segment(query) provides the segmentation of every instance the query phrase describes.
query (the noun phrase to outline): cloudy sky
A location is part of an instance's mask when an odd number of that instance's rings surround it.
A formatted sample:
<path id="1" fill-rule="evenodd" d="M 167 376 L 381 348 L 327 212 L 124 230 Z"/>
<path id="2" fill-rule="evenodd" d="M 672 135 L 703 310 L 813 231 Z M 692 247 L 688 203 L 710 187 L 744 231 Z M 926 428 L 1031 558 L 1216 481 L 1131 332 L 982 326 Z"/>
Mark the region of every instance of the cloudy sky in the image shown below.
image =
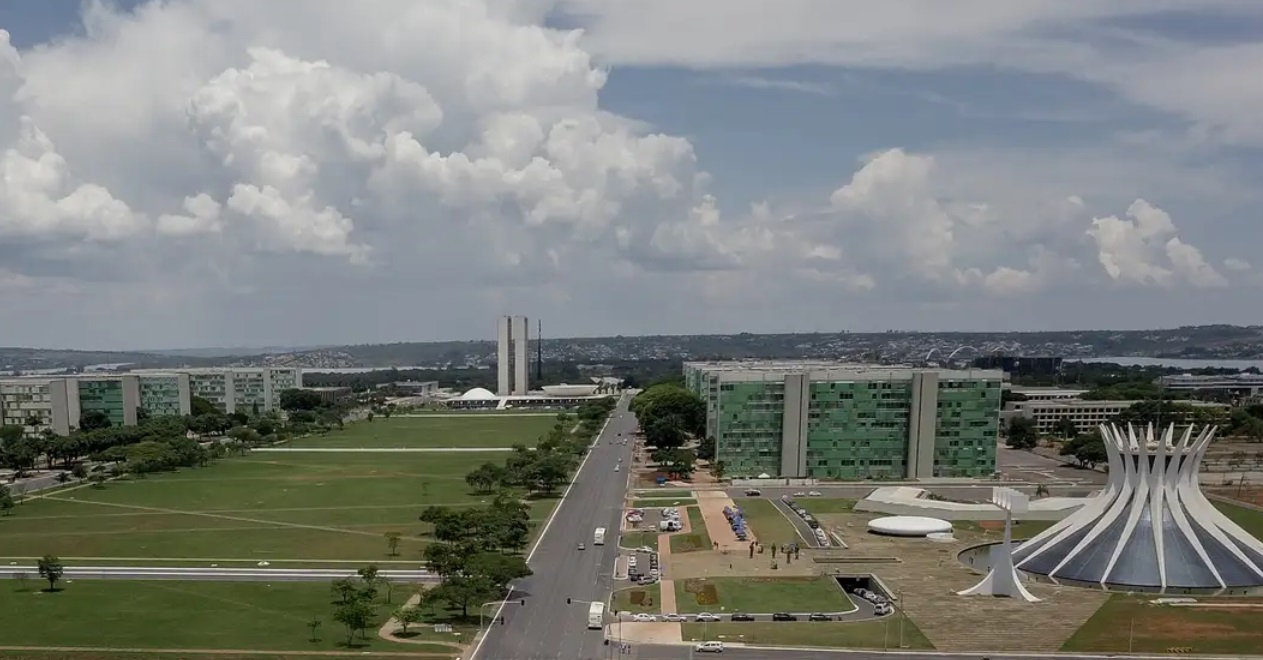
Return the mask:
<path id="1" fill-rule="evenodd" d="M 1263 321 L 1263 3 L 1256 0 L 881 0 L 329 0 L 178 0 L 112 3 L 44 0 L 0 3 L 0 346 L 154 348 L 492 338 L 497 314 L 540 316 L 551 336 L 760 331 L 1124 328 Z"/>

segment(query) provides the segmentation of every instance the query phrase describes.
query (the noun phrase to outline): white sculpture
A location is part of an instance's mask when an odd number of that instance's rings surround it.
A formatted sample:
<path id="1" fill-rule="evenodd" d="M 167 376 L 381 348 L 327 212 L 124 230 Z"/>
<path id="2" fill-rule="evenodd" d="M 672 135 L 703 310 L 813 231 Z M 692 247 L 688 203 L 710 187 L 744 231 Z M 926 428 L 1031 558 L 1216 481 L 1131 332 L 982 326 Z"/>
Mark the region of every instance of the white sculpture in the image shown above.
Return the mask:
<path id="1" fill-rule="evenodd" d="M 1013 552 L 1017 570 L 1077 583 L 1092 583 L 1117 590 L 1160 592 L 1216 593 L 1231 589 L 1245 591 L 1263 586 L 1263 544 L 1230 520 L 1208 501 L 1199 488 L 1198 467 L 1217 428 L 1205 426 L 1195 437 L 1191 425 L 1176 442 L 1174 424 L 1156 438 L 1153 426 L 1139 428 L 1101 425 L 1100 430 L 1109 461 L 1109 478 L 1105 489 L 1075 513 L 1026 542 Z"/>
<path id="2" fill-rule="evenodd" d="M 1022 514 L 1028 510 L 1029 500 L 1027 496 L 1019 491 L 1009 488 L 998 487 L 993 489 L 992 503 L 1005 512 L 1004 538 L 1001 545 L 992 549 L 990 570 L 984 579 L 972 588 L 957 593 L 960 595 L 988 595 L 1001 597 L 1020 598 L 1032 603 L 1041 601 L 1025 588 L 1014 565 L 1012 538 L 1012 524 L 1014 514 Z"/>

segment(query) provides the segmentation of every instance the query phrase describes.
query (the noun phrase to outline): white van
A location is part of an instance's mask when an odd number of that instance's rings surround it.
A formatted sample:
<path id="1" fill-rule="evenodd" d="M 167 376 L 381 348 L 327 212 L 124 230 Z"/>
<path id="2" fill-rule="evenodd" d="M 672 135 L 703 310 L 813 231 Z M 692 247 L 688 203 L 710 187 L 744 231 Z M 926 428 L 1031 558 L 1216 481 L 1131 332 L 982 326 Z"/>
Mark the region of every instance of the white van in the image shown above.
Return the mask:
<path id="1" fill-rule="evenodd" d="M 605 604 L 602 602 L 591 602 L 588 617 L 588 629 L 593 629 L 598 630 L 603 629 L 605 609 Z"/>
<path id="2" fill-rule="evenodd" d="M 604 545 L 605 539 L 606 529 L 603 527 L 597 527 L 594 532 L 594 545 Z"/>

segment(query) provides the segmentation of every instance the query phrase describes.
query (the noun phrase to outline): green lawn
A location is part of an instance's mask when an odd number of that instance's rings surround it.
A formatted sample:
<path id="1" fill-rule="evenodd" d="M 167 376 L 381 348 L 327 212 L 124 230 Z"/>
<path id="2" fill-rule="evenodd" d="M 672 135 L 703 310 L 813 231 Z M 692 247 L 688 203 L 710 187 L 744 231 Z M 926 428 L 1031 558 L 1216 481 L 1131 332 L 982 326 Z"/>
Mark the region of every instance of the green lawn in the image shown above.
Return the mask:
<path id="1" fill-rule="evenodd" d="M 956 530 L 961 530 L 984 534 L 1002 539 L 1004 526 L 1003 521 L 970 521 L 958 520 L 951 523 Z M 1013 538 L 1019 540 L 1030 539 L 1055 524 L 1058 521 L 1036 520 L 1028 520 L 1026 521 L 1015 521 L 1012 530 Z"/>
<path id="2" fill-rule="evenodd" d="M 691 490 L 683 489 L 639 489 L 632 492 L 631 497 L 639 499 L 666 498 L 693 498 L 695 493 Z"/>
<path id="3" fill-rule="evenodd" d="M 1219 501 L 1212 500 L 1212 504 L 1229 518 L 1257 539 L 1263 539 L 1263 511 L 1256 510 Z"/>
<path id="4" fill-rule="evenodd" d="M 42 592 L 34 582 L 25 591 L 17 581 L 0 581 L 0 620 L 21 625 L 0 625 L 0 645 L 133 648 L 267 650 L 280 651 L 332 651 L 345 648 L 346 631 L 331 619 L 334 611 L 328 583 L 288 583 L 137 581 L 84 581 L 68 583 L 57 593 Z M 457 649 L 432 645 L 424 647 L 391 643 L 377 637 L 376 630 L 388 617 L 393 606 L 384 603 L 384 595 L 379 597 L 378 620 L 365 640 L 356 640 L 356 651 L 415 651 L 452 652 Z M 307 623 L 314 619 L 322 620 L 317 642 L 311 642 Z M 407 589 L 397 588 L 394 594 L 395 606 L 406 598 Z"/>
<path id="5" fill-rule="evenodd" d="M 797 503 L 813 515 L 841 513 L 848 513 L 852 512 L 856 501 L 852 499 L 819 497 L 821 498 L 801 498 L 797 500 Z"/>
<path id="6" fill-rule="evenodd" d="M 490 457 L 483 454 L 459 453 L 411 454 L 256 454 L 225 460 L 209 467 L 109 483 L 103 489 L 85 488 L 24 502 L 9 516 L 0 516 L 0 558 L 39 556 L 48 553 L 69 557 L 195 558 L 263 560 L 305 559 L 381 561 L 418 559 L 430 527 L 416 518 L 427 505 L 474 506 L 490 497 L 471 493 L 462 476 Z M 534 501 L 532 517 L 539 523 L 548 516 L 557 500 Z M 384 533 L 403 533 L 398 557 L 388 557 Z"/>
<path id="7" fill-rule="evenodd" d="M 712 541 L 707 531 L 704 518 L 698 507 L 691 506 L 685 509 L 690 525 L 690 531 L 686 533 L 678 533 L 670 535 L 670 547 L 672 553 L 680 553 L 707 550 L 712 550 Z"/>
<path id="8" fill-rule="evenodd" d="M 726 578 L 695 578 L 675 581 L 675 585 L 678 611 L 682 613 L 711 612 L 745 612 L 749 613 L 796 612 L 845 612 L 854 610 L 855 606 L 845 592 L 829 577 L 747 578 Z"/>
<path id="9" fill-rule="evenodd" d="M 379 417 L 370 422 L 366 421 L 349 424 L 342 429 L 320 436 L 311 436 L 292 440 L 286 446 L 298 448 L 474 448 L 509 447 L 520 443 L 531 447 L 557 423 L 555 415 L 517 417 L 490 415 L 472 415 L 455 417 Z M 567 424 L 573 427 L 573 420 Z"/>
<path id="10" fill-rule="evenodd" d="M 633 549 L 645 546 L 657 549 L 657 541 L 659 533 L 655 531 L 632 531 L 622 533 L 619 545 L 624 548 Z"/>
<path id="11" fill-rule="evenodd" d="M 639 613 L 661 613 L 660 592 L 660 585 L 656 583 L 651 585 L 632 587 L 618 590 L 613 592 L 611 607 L 612 611 Z"/>
<path id="12" fill-rule="evenodd" d="M 781 544 L 800 541 L 801 539 L 793 525 L 771 501 L 765 498 L 741 498 L 734 501 L 740 506 L 744 513 L 745 520 L 757 539 L 764 545 L 769 545 L 773 543 Z"/>
<path id="13" fill-rule="evenodd" d="M 631 506 L 634 508 L 657 509 L 674 506 L 693 506 L 697 505 L 697 500 L 688 498 L 656 498 L 652 499 L 640 498 L 632 501 Z"/>
<path id="14" fill-rule="evenodd" d="M 1151 605 L 1146 598 L 1115 594 L 1061 647 L 1063 652 L 1126 653 L 1130 647 L 1137 653 L 1165 653 L 1172 647 L 1191 647 L 1193 653 L 1237 656 L 1258 653 L 1263 647 L 1263 609 L 1242 607 L 1218 609 Z M 1213 602 L 1217 599 L 1197 598 L 1202 603 Z M 1241 599 L 1224 598 L 1230 603 Z"/>
<path id="15" fill-rule="evenodd" d="M 754 645 L 884 649 L 898 649 L 900 642 L 900 627 L 898 617 L 889 617 L 879 621 L 847 622 L 788 622 L 766 623 L 753 622 L 687 623 L 682 625 L 683 639 L 690 641 L 716 640 Z M 933 645 L 910 620 L 905 620 L 902 627 L 902 643 L 907 649 L 932 650 Z"/>

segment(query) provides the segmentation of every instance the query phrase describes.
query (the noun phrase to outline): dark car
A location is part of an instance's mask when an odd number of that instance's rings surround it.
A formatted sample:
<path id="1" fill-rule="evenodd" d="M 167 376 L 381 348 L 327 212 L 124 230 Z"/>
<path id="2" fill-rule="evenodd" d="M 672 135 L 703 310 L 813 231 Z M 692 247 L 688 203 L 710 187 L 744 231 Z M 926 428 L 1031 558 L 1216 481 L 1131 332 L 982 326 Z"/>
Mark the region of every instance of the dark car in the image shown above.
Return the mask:
<path id="1" fill-rule="evenodd" d="M 808 616 L 808 621 L 832 621 L 835 619 L 833 617 L 827 614 L 817 613 L 813 613 Z"/>
<path id="2" fill-rule="evenodd" d="M 748 622 L 756 620 L 753 615 L 744 613 L 735 613 L 731 615 L 730 620 L 735 622 L 737 621 Z"/>
<path id="3" fill-rule="evenodd" d="M 797 621 L 798 617 L 794 614 L 782 612 L 772 614 L 772 621 Z"/>

